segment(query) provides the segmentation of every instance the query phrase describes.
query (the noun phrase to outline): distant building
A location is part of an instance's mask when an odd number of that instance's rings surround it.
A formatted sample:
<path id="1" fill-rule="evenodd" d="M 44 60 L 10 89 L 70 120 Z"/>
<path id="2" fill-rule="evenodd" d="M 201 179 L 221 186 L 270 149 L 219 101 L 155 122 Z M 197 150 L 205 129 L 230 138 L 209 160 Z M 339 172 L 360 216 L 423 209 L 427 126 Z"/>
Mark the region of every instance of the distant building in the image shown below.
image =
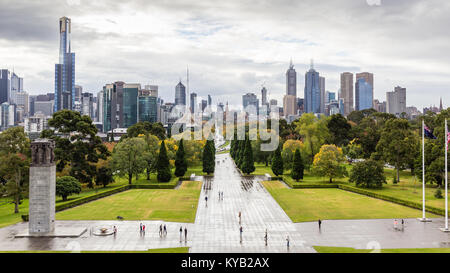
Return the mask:
<path id="1" fill-rule="evenodd" d="M 55 65 L 55 95 L 54 112 L 58 111 L 62 109 L 73 109 L 75 102 L 75 53 L 71 53 L 71 40 L 70 36 L 71 32 L 71 19 L 62 16 L 59 21 L 60 42 L 59 59 L 59 63 Z"/>
<path id="2" fill-rule="evenodd" d="M 355 76 L 355 100 L 356 98 L 356 83 L 357 83 L 359 79 L 363 78 L 367 84 L 368 83 L 371 87 L 371 97 L 374 98 L 374 78 L 373 73 L 366 72 L 362 72 L 360 73 L 356 73 Z M 373 108 L 373 104 L 370 108 L 366 108 L 368 109 Z"/>
<path id="3" fill-rule="evenodd" d="M 285 95 L 283 99 L 283 114 L 286 119 L 290 116 L 294 116 L 298 113 L 296 113 L 297 105 L 297 99 L 295 96 L 291 95 Z"/>
<path id="4" fill-rule="evenodd" d="M 103 111 L 104 111 L 103 107 L 104 103 L 103 98 L 103 91 L 99 91 L 97 94 L 97 106 L 96 121 L 100 123 L 101 124 L 103 124 Z"/>
<path id="5" fill-rule="evenodd" d="M 208 106 L 211 106 L 212 104 L 212 99 L 210 95 L 208 93 Z"/>
<path id="6" fill-rule="evenodd" d="M 296 77 L 297 75 L 292 62 L 292 58 L 290 62 L 289 68 L 286 73 L 286 94 L 288 95 L 292 95 L 296 97 L 297 97 L 297 90 Z"/>
<path id="7" fill-rule="evenodd" d="M 341 86 L 340 90 L 339 99 L 343 99 L 344 106 L 343 109 L 344 116 L 346 116 L 353 111 L 353 74 L 349 72 L 343 72 L 345 73 L 341 73 L 340 80 L 340 86 Z"/>
<path id="8" fill-rule="evenodd" d="M 244 111 L 246 110 L 248 106 L 252 105 L 255 107 L 256 115 L 259 111 L 259 101 L 254 93 L 248 93 L 242 96 L 243 106 Z"/>
<path id="9" fill-rule="evenodd" d="M 325 104 L 327 104 L 334 100 L 338 100 L 336 98 L 336 93 L 334 92 L 326 91 L 325 94 Z"/>
<path id="10" fill-rule="evenodd" d="M 373 107 L 373 89 L 370 83 L 366 82 L 365 78 L 361 77 L 356 80 L 355 87 L 355 110 L 357 111 L 374 108 Z"/>
<path id="11" fill-rule="evenodd" d="M 325 81 L 325 77 L 319 77 L 319 81 L 320 97 L 320 113 L 325 113 Z"/>
<path id="12" fill-rule="evenodd" d="M 403 88 L 399 86 L 398 86 L 394 88 L 394 91 L 386 93 L 386 107 L 387 112 L 395 115 L 398 116 L 405 112 L 406 114 L 406 88 Z"/>
<path id="13" fill-rule="evenodd" d="M 175 105 L 186 105 L 186 87 L 181 83 L 181 79 L 177 85 L 176 84 L 175 91 Z"/>
<path id="14" fill-rule="evenodd" d="M 83 90 L 82 86 L 76 85 L 75 86 L 75 101 L 80 101 L 82 100 L 82 96 Z"/>
<path id="15" fill-rule="evenodd" d="M 195 108 L 198 107 L 197 100 L 197 94 L 195 93 L 191 93 L 190 96 L 190 101 L 191 113 L 195 113 Z"/>
<path id="16" fill-rule="evenodd" d="M 9 102 L 5 102 L 0 105 L 0 128 L 1 130 L 5 130 L 9 128 L 14 126 L 16 123 L 16 105 L 12 104 L 7 103 Z"/>
<path id="17" fill-rule="evenodd" d="M 267 97 L 267 91 L 266 87 L 262 87 L 261 92 L 261 105 L 266 105 L 268 104 Z"/>
<path id="18" fill-rule="evenodd" d="M 304 113 L 321 113 L 321 88 L 320 84 L 319 73 L 313 68 L 313 64 L 311 64 L 311 68 L 306 72 L 305 77 L 304 100 Z"/>
<path id="19" fill-rule="evenodd" d="M 9 103 L 10 99 L 11 89 L 11 74 L 9 70 L 7 69 L 1 69 L 0 72 L 0 104 L 7 102 Z"/>
<path id="20" fill-rule="evenodd" d="M 30 139 L 34 139 L 38 138 L 43 130 L 48 129 L 48 121 L 51 117 L 52 116 L 47 116 L 39 112 L 34 115 L 26 118 L 25 117 L 24 124 L 24 132 L 28 135 Z"/>
<path id="21" fill-rule="evenodd" d="M 203 113 L 207 107 L 207 100 L 202 100 L 200 104 L 202 111 Z"/>
<path id="22" fill-rule="evenodd" d="M 386 111 L 386 103 L 385 101 L 381 102 L 379 100 L 375 99 L 373 103 L 374 107 L 374 108 L 376 111 L 385 113 Z"/>
<path id="23" fill-rule="evenodd" d="M 138 122 L 146 121 L 151 122 L 156 122 L 158 121 L 158 117 L 157 86 L 156 87 L 156 93 L 151 89 L 147 89 L 139 90 L 138 101 Z"/>
<path id="24" fill-rule="evenodd" d="M 90 117 L 91 117 L 92 120 L 94 120 L 94 102 L 93 94 L 91 93 L 89 93 L 85 92 L 87 93 L 82 93 L 81 98 L 81 113 Z"/>
<path id="25" fill-rule="evenodd" d="M 34 115 L 36 115 L 36 113 L 40 112 L 45 115 L 47 116 L 51 116 L 53 115 L 54 105 L 54 101 L 52 100 L 48 101 L 35 101 L 34 104 Z"/>

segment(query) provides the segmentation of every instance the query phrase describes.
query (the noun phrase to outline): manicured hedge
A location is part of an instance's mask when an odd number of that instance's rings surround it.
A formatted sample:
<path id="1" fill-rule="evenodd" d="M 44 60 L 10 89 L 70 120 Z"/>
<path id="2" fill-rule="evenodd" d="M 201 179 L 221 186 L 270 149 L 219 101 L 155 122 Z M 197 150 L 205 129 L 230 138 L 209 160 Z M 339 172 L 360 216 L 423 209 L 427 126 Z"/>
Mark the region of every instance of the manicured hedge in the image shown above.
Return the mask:
<path id="1" fill-rule="evenodd" d="M 344 190 L 349 191 L 360 194 L 379 199 L 395 203 L 413 208 L 420 209 L 421 211 L 422 207 L 422 203 L 419 203 L 405 200 L 390 196 L 387 196 L 379 193 L 375 193 L 364 189 L 363 188 L 359 188 L 352 186 L 340 184 L 339 183 L 338 188 Z M 432 213 L 440 215 L 445 215 L 445 210 L 440 208 L 432 207 L 426 205 L 425 208 L 426 211 Z"/>
<path id="2" fill-rule="evenodd" d="M 340 186 L 337 184 L 294 184 L 292 188 L 296 189 L 305 188 L 337 188 Z"/>

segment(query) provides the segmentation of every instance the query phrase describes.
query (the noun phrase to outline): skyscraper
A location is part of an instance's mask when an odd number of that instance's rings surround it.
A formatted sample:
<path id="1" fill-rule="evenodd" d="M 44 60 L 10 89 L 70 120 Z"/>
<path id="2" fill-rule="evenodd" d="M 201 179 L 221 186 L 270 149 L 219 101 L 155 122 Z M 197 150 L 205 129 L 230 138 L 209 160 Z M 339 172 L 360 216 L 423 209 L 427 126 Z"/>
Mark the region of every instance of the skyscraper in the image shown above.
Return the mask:
<path id="1" fill-rule="evenodd" d="M 248 93 L 242 96 L 243 101 L 243 105 L 244 111 L 248 110 L 247 107 L 251 105 L 255 107 L 256 113 L 258 113 L 259 109 L 259 101 L 254 93 Z"/>
<path id="2" fill-rule="evenodd" d="M 208 93 L 208 106 L 211 106 L 212 104 L 212 99 L 210 95 Z"/>
<path id="3" fill-rule="evenodd" d="M 71 53 L 71 41 L 70 37 L 71 31 L 71 18 L 63 17 L 59 19 L 60 40 L 59 63 L 55 65 L 55 95 L 54 112 L 58 111 L 62 109 L 72 109 L 75 101 L 75 53 Z"/>
<path id="4" fill-rule="evenodd" d="M 325 113 L 325 77 L 319 77 L 319 81 L 320 97 L 320 113 Z"/>
<path id="5" fill-rule="evenodd" d="M 289 68 L 286 73 L 286 94 L 288 95 L 292 95 L 296 97 L 297 97 L 296 78 L 297 75 L 292 62 L 292 59 L 291 59 Z"/>
<path id="6" fill-rule="evenodd" d="M 94 118 L 94 111 L 93 102 L 94 98 L 92 93 L 85 92 L 87 93 L 82 93 L 81 102 L 81 113 L 90 117 L 91 117 L 92 121 Z"/>
<path id="7" fill-rule="evenodd" d="M 154 92 L 154 85 L 152 89 L 147 89 L 148 85 L 147 87 L 146 85 L 146 89 L 139 90 L 138 103 L 138 122 L 146 121 L 151 122 L 157 122 L 158 116 L 157 92 Z M 157 91 L 157 87 L 156 85 L 156 89 Z"/>
<path id="8" fill-rule="evenodd" d="M 195 93 L 191 93 L 190 96 L 190 101 L 191 113 L 194 113 L 196 108 L 198 107 L 197 102 L 197 94 Z M 209 96 L 208 98 L 210 98 Z"/>
<path id="9" fill-rule="evenodd" d="M 364 79 L 366 83 L 370 84 L 372 90 L 371 91 L 371 97 L 374 98 L 374 78 L 373 73 L 366 72 L 362 72 L 360 73 L 356 73 L 355 78 L 355 101 L 356 99 L 356 84 L 358 81 L 358 79 L 362 78 Z M 371 108 L 375 107 L 374 106 L 373 100 Z"/>
<path id="10" fill-rule="evenodd" d="M 393 114 L 398 116 L 404 112 L 406 112 L 406 88 L 403 88 L 399 86 L 398 86 L 394 88 L 394 91 L 390 92 L 386 92 L 386 112 L 389 113 Z"/>
<path id="11" fill-rule="evenodd" d="M 295 96 L 291 95 L 285 95 L 283 98 L 283 113 L 285 118 L 288 118 L 289 116 L 293 116 L 297 114 L 297 99 Z"/>
<path id="12" fill-rule="evenodd" d="M 356 80 L 355 87 L 355 110 L 357 111 L 374 108 L 373 107 L 373 89 L 370 83 L 367 82 L 365 78 L 361 77 Z"/>
<path id="13" fill-rule="evenodd" d="M 176 84 L 175 91 L 175 105 L 186 105 L 186 87 L 181 83 L 181 79 L 177 85 Z"/>
<path id="14" fill-rule="evenodd" d="M 306 72 L 305 77 L 304 100 L 304 113 L 321 113 L 321 89 L 319 77 L 319 72 L 315 71 L 312 63 L 310 70 Z"/>
<path id="15" fill-rule="evenodd" d="M 0 104 L 5 103 L 3 102 L 8 102 L 10 101 L 11 87 L 11 74 L 9 70 L 7 69 L 3 69 L 1 70 L 0 71 Z"/>
<path id="16" fill-rule="evenodd" d="M 343 72 L 345 73 L 341 73 L 340 79 L 340 83 L 341 87 L 340 90 L 339 99 L 343 98 L 344 106 L 344 115 L 346 116 L 351 112 L 353 111 L 353 74 L 349 72 Z"/>
<path id="17" fill-rule="evenodd" d="M 266 105 L 268 104 L 267 97 L 267 91 L 266 87 L 262 87 L 261 92 L 261 103 L 262 105 Z"/>

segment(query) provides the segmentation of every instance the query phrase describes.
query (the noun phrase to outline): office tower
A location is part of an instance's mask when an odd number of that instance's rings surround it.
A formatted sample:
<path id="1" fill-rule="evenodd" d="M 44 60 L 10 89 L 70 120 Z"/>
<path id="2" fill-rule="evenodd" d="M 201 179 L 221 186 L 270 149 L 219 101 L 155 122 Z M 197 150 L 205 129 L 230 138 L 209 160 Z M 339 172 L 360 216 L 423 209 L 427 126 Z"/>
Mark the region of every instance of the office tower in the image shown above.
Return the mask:
<path id="1" fill-rule="evenodd" d="M 75 86 L 75 99 L 73 100 L 77 101 L 81 101 L 82 97 L 83 90 L 82 86 L 76 85 Z"/>
<path id="2" fill-rule="evenodd" d="M 54 112 L 58 111 L 62 109 L 73 109 L 75 98 L 75 53 L 71 53 L 71 41 L 70 37 L 71 31 L 71 19 L 62 16 L 59 21 L 60 40 L 59 63 L 55 65 L 55 95 Z"/>
<path id="3" fill-rule="evenodd" d="M 191 92 L 190 97 L 191 113 L 194 113 L 195 112 L 195 108 L 198 107 L 197 104 L 197 95 L 196 93 L 192 93 Z M 210 98 L 209 96 L 208 98 Z"/>
<path id="4" fill-rule="evenodd" d="M 48 129 L 48 121 L 50 118 L 49 116 L 45 116 L 45 115 L 41 113 L 36 113 L 38 114 L 25 118 L 24 123 L 24 132 L 28 135 L 30 139 L 34 139 L 39 138 L 40 135 L 43 130 Z"/>
<path id="5" fill-rule="evenodd" d="M 367 109 L 371 109 L 373 106 L 373 89 L 371 85 L 367 82 L 365 78 L 361 77 L 356 80 L 355 87 L 355 110 L 358 111 Z"/>
<path id="6" fill-rule="evenodd" d="M 440 97 L 440 102 L 439 111 L 440 113 L 443 109 L 442 97 Z"/>
<path id="7" fill-rule="evenodd" d="M 344 116 L 345 114 L 345 105 L 344 100 L 343 98 L 339 98 L 338 102 L 339 104 L 339 113 Z"/>
<path id="8" fill-rule="evenodd" d="M 158 85 L 146 85 L 145 84 L 144 89 L 151 93 L 149 95 L 154 97 L 158 97 Z"/>
<path id="9" fill-rule="evenodd" d="M 251 105 L 254 106 L 254 110 L 256 111 L 256 115 L 258 113 L 259 109 L 259 101 L 254 93 L 248 93 L 242 96 L 243 106 L 244 111 L 248 112 L 249 108 L 250 110 Z"/>
<path id="10" fill-rule="evenodd" d="M 334 92 L 326 91 L 325 94 L 325 104 L 327 104 L 334 100 L 336 100 L 336 93 Z"/>
<path id="11" fill-rule="evenodd" d="M 9 102 L 5 102 L 0 105 L 0 130 L 4 130 L 15 125 L 16 121 L 16 105 L 12 104 L 7 103 Z"/>
<path id="12" fill-rule="evenodd" d="M 210 95 L 208 93 L 208 106 L 211 106 L 212 104 L 212 99 Z"/>
<path id="13" fill-rule="evenodd" d="M 261 92 L 261 105 L 266 105 L 268 104 L 267 97 L 267 91 L 266 87 L 262 87 Z"/>
<path id="14" fill-rule="evenodd" d="M 87 93 L 82 93 L 81 100 L 81 111 L 82 115 L 86 115 L 90 117 L 91 117 L 92 120 L 94 120 L 94 111 L 93 100 L 94 102 L 93 94 L 91 93 L 89 93 L 85 92 Z"/>
<path id="15" fill-rule="evenodd" d="M 155 88 L 150 86 L 146 86 L 146 89 L 139 90 L 138 103 L 138 122 L 148 121 L 152 123 L 157 122 L 158 118 L 158 104 L 157 91 L 155 93 Z M 156 89 L 157 90 L 157 86 Z"/>
<path id="16" fill-rule="evenodd" d="M 7 69 L 3 69 L 1 70 L 0 71 L 0 104 L 5 103 L 3 102 L 8 102 L 10 101 L 11 85 L 11 74 L 9 70 Z"/>
<path id="17" fill-rule="evenodd" d="M 304 113 L 304 100 L 305 102 L 304 98 L 297 98 L 297 109 L 300 114 Z"/>
<path id="18" fill-rule="evenodd" d="M 175 105 L 186 105 L 186 87 L 181 83 L 181 79 L 177 85 L 176 84 L 175 91 Z"/>
<path id="19" fill-rule="evenodd" d="M 297 97 L 297 94 L 296 75 L 297 77 L 296 72 L 294 68 L 294 66 L 291 59 L 289 68 L 286 73 L 286 94 L 288 95 L 292 95 L 296 97 Z"/>
<path id="20" fill-rule="evenodd" d="M 106 132 L 116 128 L 123 128 L 123 90 L 124 82 L 116 82 L 112 84 L 106 84 L 103 88 L 103 131 Z"/>
<path id="21" fill-rule="evenodd" d="M 41 113 L 47 116 L 51 116 L 53 115 L 54 105 L 54 101 L 52 100 L 50 101 L 35 101 L 34 104 L 34 115 L 38 113 Z"/>
<path id="22" fill-rule="evenodd" d="M 270 102 L 270 106 L 275 105 L 276 107 L 277 103 L 277 100 L 275 99 L 271 99 Z"/>
<path id="23" fill-rule="evenodd" d="M 394 88 L 394 91 L 390 92 L 386 92 L 386 107 L 387 113 L 393 114 L 398 116 L 402 114 L 404 112 L 406 112 L 406 88 L 403 88 L 399 86 L 398 86 Z"/>
<path id="24" fill-rule="evenodd" d="M 224 106 L 224 105 L 221 101 L 217 106 L 217 111 L 225 112 L 223 111 L 225 111 Z"/>
<path id="25" fill-rule="evenodd" d="M 99 91 L 97 94 L 97 108 L 96 121 L 102 123 L 103 123 L 103 107 L 104 103 L 103 98 L 103 91 Z"/>
<path id="26" fill-rule="evenodd" d="M 320 79 L 319 73 L 313 67 L 312 63 L 310 70 L 306 72 L 305 76 L 304 99 L 304 113 L 321 113 L 321 92 Z"/>
<path id="27" fill-rule="evenodd" d="M 374 95 L 374 78 L 373 73 L 366 72 L 362 72 L 360 73 L 356 73 L 355 76 L 355 87 L 358 80 L 358 79 L 363 78 L 364 78 L 365 82 L 369 84 L 370 84 L 372 90 L 372 94 L 371 95 L 373 99 Z M 356 87 L 355 89 L 355 101 L 356 99 Z M 373 107 L 372 105 L 371 109 Z"/>
<path id="28" fill-rule="evenodd" d="M 349 72 L 343 72 L 345 73 L 341 73 L 340 78 L 340 87 L 341 85 L 339 97 L 341 99 L 342 97 L 344 104 L 344 116 L 346 116 L 353 111 L 353 74 Z"/>
<path id="29" fill-rule="evenodd" d="M 296 112 L 297 106 L 297 99 L 295 96 L 291 95 L 285 95 L 283 98 L 283 109 L 284 117 L 287 118 L 290 116 L 296 115 L 298 113 Z"/>
<path id="30" fill-rule="evenodd" d="M 376 98 L 373 102 L 374 106 L 374 109 L 378 112 L 386 112 L 386 103 L 385 101 L 381 102 L 377 99 Z"/>
<path id="31" fill-rule="evenodd" d="M 140 89 L 141 91 L 141 87 L 140 84 L 124 84 L 123 89 L 123 124 L 124 128 L 127 128 L 137 123 L 138 107 L 138 94 Z"/>
<path id="32" fill-rule="evenodd" d="M 325 113 L 325 77 L 319 77 L 319 81 L 320 97 L 320 113 Z"/>
<path id="33" fill-rule="evenodd" d="M 36 97 L 38 97 L 34 95 L 30 95 L 29 98 L 29 115 L 30 117 L 34 115 L 35 110 L 34 109 L 34 104 L 36 100 Z"/>
<path id="34" fill-rule="evenodd" d="M 200 104 L 199 102 L 199 106 L 201 107 L 202 112 L 206 109 L 207 105 L 207 100 L 202 100 Z"/>

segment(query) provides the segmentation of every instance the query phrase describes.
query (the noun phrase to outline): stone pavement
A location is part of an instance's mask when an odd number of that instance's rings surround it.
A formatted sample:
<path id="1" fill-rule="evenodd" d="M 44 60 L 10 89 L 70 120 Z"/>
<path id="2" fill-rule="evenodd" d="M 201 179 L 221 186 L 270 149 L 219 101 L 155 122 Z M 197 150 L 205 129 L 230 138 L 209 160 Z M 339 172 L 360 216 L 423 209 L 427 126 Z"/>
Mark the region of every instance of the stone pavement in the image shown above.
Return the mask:
<path id="1" fill-rule="evenodd" d="M 371 247 L 396 248 L 450 247 L 450 234 L 441 232 L 438 228 L 444 225 L 442 217 L 430 223 L 423 223 L 413 219 L 407 219 L 403 231 L 393 229 L 393 219 L 359 220 L 324 220 L 320 232 L 316 222 L 302 223 L 293 223 L 278 204 L 259 182 L 264 177 L 242 177 L 228 154 L 216 155 L 216 169 L 214 177 L 204 177 L 204 185 L 209 184 L 211 189 L 202 189 L 199 201 L 195 223 L 180 223 L 157 221 L 56 221 L 56 227 L 87 227 L 88 231 L 78 238 L 14 238 L 14 235 L 27 229 L 28 223 L 20 223 L 0 229 L 0 251 L 23 250 L 67 250 L 76 251 L 83 250 L 100 251 L 123 250 L 144 250 L 158 248 L 189 247 L 191 252 L 315 252 L 313 245 L 364 248 Z M 117 236 L 94 236 L 90 230 L 100 227 L 117 225 L 118 231 Z M 179 225 L 188 228 L 188 240 L 180 242 Z M 159 225 L 165 223 L 168 229 L 168 236 L 159 237 Z M 146 236 L 139 235 L 139 226 L 141 222 L 146 225 Z M 268 246 L 263 242 L 266 228 L 268 232 Z M 290 249 L 286 245 L 286 236 L 290 237 Z M 242 224 L 243 231 L 241 244 L 239 228 Z M 223 200 L 219 200 L 219 191 L 223 191 Z M 242 215 L 240 226 L 238 214 L 240 210 Z M 206 207 L 205 196 L 209 197 Z"/>

